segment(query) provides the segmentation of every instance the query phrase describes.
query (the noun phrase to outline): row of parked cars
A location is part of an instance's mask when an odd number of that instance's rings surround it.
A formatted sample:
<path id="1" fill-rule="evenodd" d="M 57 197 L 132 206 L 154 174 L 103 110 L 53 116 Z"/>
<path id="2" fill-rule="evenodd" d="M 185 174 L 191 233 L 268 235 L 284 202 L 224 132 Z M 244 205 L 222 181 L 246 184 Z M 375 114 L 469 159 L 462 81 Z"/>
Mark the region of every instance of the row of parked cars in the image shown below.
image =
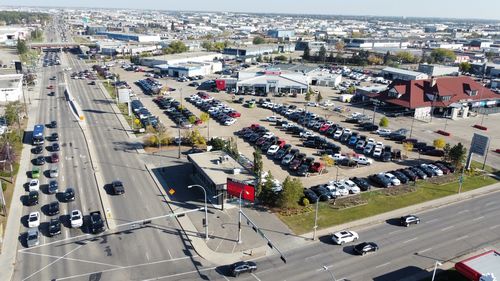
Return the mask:
<path id="1" fill-rule="evenodd" d="M 330 199 L 335 199 L 341 196 L 345 196 L 349 194 L 356 194 L 362 191 L 367 191 L 374 187 L 378 187 L 387 188 L 393 186 L 397 186 L 414 182 L 419 179 L 424 180 L 428 178 L 449 174 L 455 171 L 454 167 L 450 164 L 442 161 L 439 161 L 428 164 L 422 164 L 390 171 L 373 174 L 366 178 L 362 177 L 353 177 L 336 181 L 331 181 L 327 183 L 314 186 L 304 189 L 304 196 L 312 203 L 319 201 L 326 201 Z"/>
<path id="2" fill-rule="evenodd" d="M 183 128 L 192 128 L 193 124 L 197 125 L 202 124 L 202 121 L 192 113 L 189 109 L 181 107 L 180 102 L 171 97 L 166 98 L 164 97 L 160 97 L 153 100 L 161 109 L 164 109 L 164 112 L 174 123 Z"/>
<path id="3" fill-rule="evenodd" d="M 229 126 L 236 122 L 237 118 L 241 117 L 241 113 L 220 101 L 212 97 L 204 92 L 197 92 L 199 93 L 190 96 L 185 99 L 190 102 L 197 107 L 203 111 L 209 113 L 210 117 L 216 120 L 220 123 L 224 125 Z"/>
<path id="4" fill-rule="evenodd" d="M 319 173 L 324 169 L 324 165 L 320 162 L 316 161 L 314 157 L 308 157 L 305 153 L 301 153 L 298 148 L 293 148 L 291 144 L 287 144 L 286 141 L 275 135 L 263 126 L 258 124 L 254 124 L 249 127 L 246 127 L 241 130 L 236 132 L 235 134 L 257 147 L 270 158 L 277 162 L 279 162 L 282 167 L 287 169 L 291 172 L 295 173 L 300 176 L 305 176 L 311 173 Z"/>
<path id="5" fill-rule="evenodd" d="M 143 104 L 140 100 L 132 100 L 131 102 L 131 106 L 132 110 L 137 118 L 139 119 L 143 127 L 145 127 L 149 125 L 153 126 L 155 128 L 159 125 L 159 121 L 157 117 L 152 115 L 152 114 Z"/>
<path id="6" fill-rule="evenodd" d="M 135 82 L 143 91 L 146 95 L 152 95 L 157 94 L 160 92 L 162 85 L 161 83 L 154 79 L 150 78 L 145 78 L 147 79 L 142 79 Z"/>

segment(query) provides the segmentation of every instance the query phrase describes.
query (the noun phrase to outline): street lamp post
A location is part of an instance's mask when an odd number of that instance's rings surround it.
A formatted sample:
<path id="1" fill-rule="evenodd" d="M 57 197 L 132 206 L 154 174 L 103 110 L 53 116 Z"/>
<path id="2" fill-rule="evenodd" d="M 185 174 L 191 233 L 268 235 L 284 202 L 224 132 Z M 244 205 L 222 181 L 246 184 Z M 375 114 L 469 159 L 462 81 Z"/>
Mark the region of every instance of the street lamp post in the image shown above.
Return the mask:
<path id="1" fill-rule="evenodd" d="M 319 226 L 317 224 L 318 216 L 319 202 L 322 196 L 326 196 L 325 194 L 321 194 L 318 198 L 316 202 L 315 211 L 315 218 L 313 230 L 313 240 L 316 240 L 317 227 Z"/>
<path id="2" fill-rule="evenodd" d="M 249 192 L 244 189 L 242 189 L 239 196 L 239 213 L 238 230 L 238 239 L 237 243 L 240 244 L 242 243 L 241 234 L 242 230 L 241 223 L 242 215 L 241 217 L 242 207 L 241 200 L 242 202 L 242 195 L 244 191 L 248 196 Z"/>
<path id="3" fill-rule="evenodd" d="M 338 165 L 334 166 L 336 167 L 336 181 L 338 181 L 338 177 L 339 169 Z"/>
<path id="4" fill-rule="evenodd" d="M 205 215 L 205 226 L 204 224 L 205 230 L 205 240 L 207 240 L 209 239 L 208 232 L 208 220 L 207 203 L 207 195 L 206 191 L 204 187 L 200 185 L 190 185 L 189 184 L 188 189 L 190 189 L 193 187 L 198 187 L 202 189 L 204 193 L 204 197 L 205 201 L 204 203 Z"/>
<path id="5" fill-rule="evenodd" d="M 436 261 L 435 264 L 433 272 L 432 279 L 431 281 L 434 281 L 437 268 L 437 267 L 442 265 L 443 264 L 438 261 Z"/>

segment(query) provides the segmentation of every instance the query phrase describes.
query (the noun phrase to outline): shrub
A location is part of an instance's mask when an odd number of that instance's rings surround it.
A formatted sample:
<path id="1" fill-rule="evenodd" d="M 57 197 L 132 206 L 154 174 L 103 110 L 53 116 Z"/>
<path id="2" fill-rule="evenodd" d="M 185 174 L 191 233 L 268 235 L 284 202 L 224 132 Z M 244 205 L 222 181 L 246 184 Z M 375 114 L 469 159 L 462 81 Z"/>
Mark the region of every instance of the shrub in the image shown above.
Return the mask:
<path id="1" fill-rule="evenodd" d="M 305 197 L 301 199 L 303 200 L 301 201 L 302 205 L 306 207 L 309 206 L 310 202 L 309 202 L 308 198 Z"/>

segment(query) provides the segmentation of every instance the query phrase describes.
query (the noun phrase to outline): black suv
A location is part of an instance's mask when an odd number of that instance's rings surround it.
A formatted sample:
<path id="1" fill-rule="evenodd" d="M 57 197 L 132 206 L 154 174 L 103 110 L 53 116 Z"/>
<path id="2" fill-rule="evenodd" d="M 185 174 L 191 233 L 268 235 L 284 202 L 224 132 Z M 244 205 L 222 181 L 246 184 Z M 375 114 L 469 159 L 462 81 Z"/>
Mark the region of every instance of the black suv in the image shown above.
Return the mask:
<path id="1" fill-rule="evenodd" d="M 29 206 L 37 205 L 38 204 L 39 194 L 37 191 L 30 191 L 26 200 L 26 205 Z"/>
<path id="2" fill-rule="evenodd" d="M 40 166 L 45 164 L 46 162 L 46 160 L 44 156 L 40 156 L 38 157 L 33 160 L 34 164 Z"/>
<path id="3" fill-rule="evenodd" d="M 97 234 L 102 232 L 105 230 L 104 223 L 102 219 L 101 213 L 99 211 L 95 211 L 90 213 L 90 217 L 91 229 L 92 233 Z"/>
<path id="4" fill-rule="evenodd" d="M 35 154 L 39 154 L 43 152 L 43 147 L 41 146 L 36 146 L 32 148 L 32 153 Z"/>
<path id="5" fill-rule="evenodd" d="M 360 189 L 360 190 L 365 191 L 369 190 L 371 187 L 367 180 L 363 178 L 355 177 L 350 178 L 350 180 L 354 182 Z"/>
<path id="6" fill-rule="evenodd" d="M 46 211 L 47 215 L 52 216 L 58 214 L 59 214 L 60 210 L 59 206 L 59 202 L 57 201 L 55 201 L 48 204 L 47 203 L 47 207 Z"/>
<path id="7" fill-rule="evenodd" d="M 354 246 L 354 251 L 359 254 L 364 255 L 369 252 L 376 252 L 379 248 L 377 244 L 373 242 L 364 242 Z"/>
<path id="8" fill-rule="evenodd" d="M 48 226 L 48 232 L 49 236 L 53 237 L 54 236 L 59 235 L 61 232 L 61 224 L 59 220 L 57 219 L 51 219 Z"/>
<path id="9" fill-rule="evenodd" d="M 49 138 L 51 142 L 52 141 L 58 141 L 59 139 L 58 133 L 55 132 L 51 134 Z"/>
<path id="10" fill-rule="evenodd" d="M 369 176 L 369 180 L 370 180 L 378 185 L 378 186 L 386 188 L 391 186 L 391 181 L 382 175 L 380 174 L 374 174 Z"/>
<path id="11" fill-rule="evenodd" d="M 124 187 L 122 182 L 117 180 L 118 181 L 113 181 L 111 184 L 112 189 L 112 193 L 115 195 L 119 195 L 124 193 L 125 192 Z"/>
<path id="12" fill-rule="evenodd" d="M 401 225 L 408 227 L 409 225 L 414 224 L 419 224 L 420 222 L 420 218 L 414 215 L 408 215 L 400 218 L 400 221 Z"/>
<path id="13" fill-rule="evenodd" d="M 58 192 L 58 182 L 55 180 L 51 180 L 48 185 L 48 186 L 47 190 L 48 194 L 54 194 Z"/>
<path id="14" fill-rule="evenodd" d="M 68 202 L 70 201 L 74 201 L 75 199 L 75 192 L 73 188 L 67 188 L 64 192 L 62 196 L 64 201 Z"/>
<path id="15" fill-rule="evenodd" d="M 237 277 L 242 273 L 250 272 L 249 273 L 256 271 L 254 270 L 257 270 L 257 266 L 255 262 L 249 261 L 241 261 L 233 264 L 230 267 L 231 274 L 235 277 Z"/>

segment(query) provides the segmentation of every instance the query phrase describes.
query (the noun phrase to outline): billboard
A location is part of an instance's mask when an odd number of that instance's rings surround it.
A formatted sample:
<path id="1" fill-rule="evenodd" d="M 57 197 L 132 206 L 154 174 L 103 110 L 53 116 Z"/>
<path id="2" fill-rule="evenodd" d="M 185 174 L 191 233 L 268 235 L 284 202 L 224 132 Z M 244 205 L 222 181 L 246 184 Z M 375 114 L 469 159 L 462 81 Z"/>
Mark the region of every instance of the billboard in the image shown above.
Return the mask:
<path id="1" fill-rule="evenodd" d="M 247 191 L 242 193 L 242 198 L 249 201 L 254 202 L 255 200 L 255 187 L 252 185 L 235 179 L 227 178 L 227 194 L 239 198 L 241 191 L 243 190 Z"/>
<path id="2" fill-rule="evenodd" d="M 122 89 L 118 89 L 118 95 L 119 103 L 126 103 L 130 102 L 130 91 L 129 89 L 125 89 L 121 88 Z"/>
<path id="3" fill-rule="evenodd" d="M 487 152 L 489 140 L 489 137 L 475 133 L 473 136 L 471 145 L 470 152 L 478 155 L 485 156 Z"/>

